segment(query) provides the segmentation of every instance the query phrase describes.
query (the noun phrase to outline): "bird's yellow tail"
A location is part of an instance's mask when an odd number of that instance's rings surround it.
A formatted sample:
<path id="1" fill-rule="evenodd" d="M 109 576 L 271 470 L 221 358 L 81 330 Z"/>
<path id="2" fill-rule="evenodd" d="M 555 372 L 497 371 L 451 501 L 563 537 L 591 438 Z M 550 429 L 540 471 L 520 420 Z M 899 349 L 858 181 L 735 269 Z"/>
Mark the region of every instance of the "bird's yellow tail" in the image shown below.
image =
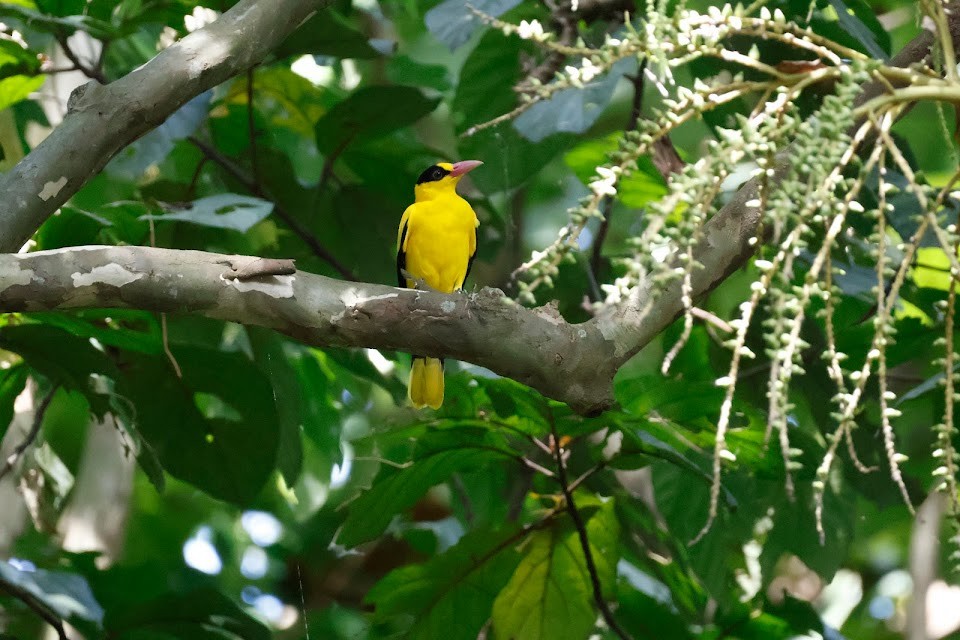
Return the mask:
<path id="1" fill-rule="evenodd" d="M 418 408 L 429 406 L 437 410 L 442 404 L 444 395 L 444 383 L 443 364 L 442 360 L 434 358 L 414 357 L 408 387 L 408 395 L 413 405 Z"/>

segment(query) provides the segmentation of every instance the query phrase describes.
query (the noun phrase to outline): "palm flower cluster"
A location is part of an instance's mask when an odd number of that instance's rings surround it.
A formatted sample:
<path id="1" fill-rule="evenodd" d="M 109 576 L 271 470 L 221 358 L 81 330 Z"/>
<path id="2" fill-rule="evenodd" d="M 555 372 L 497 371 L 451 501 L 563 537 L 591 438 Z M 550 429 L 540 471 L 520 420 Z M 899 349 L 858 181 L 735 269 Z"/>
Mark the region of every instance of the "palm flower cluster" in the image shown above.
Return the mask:
<path id="1" fill-rule="evenodd" d="M 602 285 L 606 298 L 599 307 L 629 303 L 640 288 L 651 294 L 679 286 L 683 305 L 683 333 L 662 361 L 664 374 L 686 341 L 694 324 L 698 246 L 705 241 L 705 225 L 724 207 L 724 184 L 746 167 L 753 175 L 739 192 L 750 194 L 742 209 L 756 219 L 752 261 L 756 278 L 729 325 L 729 369 L 715 383 L 725 391 L 717 416 L 709 516 L 698 538 L 708 531 L 716 517 L 724 465 L 736 460 L 726 441 L 743 361 L 758 358 L 748 345 L 750 335 L 761 334 L 768 362 L 766 439 L 775 438 L 785 466 L 785 491 L 793 497 L 801 451 L 790 443 L 791 385 L 805 373 L 805 326 L 818 320 L 825 334 L 824 365 L 836 392 L 832 399 L 834 424 L 827 429 L 825 453 L 814 473 L 813 490 L 818 530 L 823 540 L 823 499 L 841 444 L 858 470 L 871 471 L 857 456 L 852 435 L 866 393 L 879 393 L 880 427 L 888 472 L 912 510 L 899 467 L 907 458 L 898 451 L 894 429 L 899 401 L 888 380 L 888 351 L 895 342 L 899 294 L 925 235 L 932 238 L 949 260 L 950 284 L 942 303 L 944 416 L 935 430 L 935 487 L 948 494 L 954 523 L 958 518 L 955 410 L 958 358 L 954 337 L 958 243 L 955 177 L 937 189 L 915 174 L 890 129 L 917 101 L 947 102 L 960 100 L 960 82 L 945 9 L 939 0 L 922 3 L 936 40 L 931 62 L 901 69 L 818 35 L 758 3 L 726 6 L 702 13 L 680 4 L 669 11 L 666 2 L 649 0 L 642 20 L 627 18 L 621 31 L 593 48 L 581 42 L 561 44 L 537 22 L 510 23 L 482 16 L 506 34 L 531 40 L 546 51 L 576 60 L 545 83 L 532 79 L 522 83 L 518 108 L 473 130 L 508 120 L 564 89 L 580 86 L 606 73 L 620 60 L 637 57 L 646 77 L 662 94 L 662 105 L 621 136 L 617 150 L 596 171 L 587 195 L 573 208 L 554 242 L 531 256 L 518 270 L 521 302 L 533 302 L 536 289 L 551 285 L 563 260 L 574 260 L 578 238 L 592 219 L 602 219 L 605 203 L 617 197 L 620 181 L 638 169 L 637 161 L 679 126 L 734 100 L 754 105 L 727 128 L 720 128 L 703 156 L 668 178 L 668 193 L 643 211 L 643 224 L 614 281 Z M 866 353 L 844 353 L 838 345 L 835 322 L 842 268 L 833 263 L 851 237 L 858 237 L 862 262 L 874 265 L 872 339 Z M 681 84 L 675 70 L 703 58 L 719 59 L 743 70 Z M 892 196 L 905 193 L 920 203 L 912 235 L 895 232 L 891 224 Z M 803 65 L 765 64 L 755 44 L 743 53 L 744 42 L 774 42 L 795 49 Z M 797 106 L 802 91 L 831 85 L 831 92 L 805 115 Z M 853 233 L 854 223 L 871 228 L 868 235 Z"/>

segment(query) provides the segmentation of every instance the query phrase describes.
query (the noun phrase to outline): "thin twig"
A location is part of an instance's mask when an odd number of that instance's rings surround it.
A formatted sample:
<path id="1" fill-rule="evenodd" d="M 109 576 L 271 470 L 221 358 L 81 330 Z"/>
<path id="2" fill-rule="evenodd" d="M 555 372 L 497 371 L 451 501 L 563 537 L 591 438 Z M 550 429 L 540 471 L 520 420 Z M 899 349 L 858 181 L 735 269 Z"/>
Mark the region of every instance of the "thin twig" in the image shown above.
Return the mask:
<path id="1" fill-rule="evenodd" d="M 182 371 L 170 347 L 167 323 L 167 316 L 165 312 L 160 312 L 161 338 L 162 346 L 165 354 L 171 364 L 178 379 L 182 379 Z M 149 230 L 150 246 L 156 248 L 155 224 L 153 218 L 148 218 Z M 199 166 L 197 173 L 199 175 Z"/>
<path id="2" fill-rule="evenodd" d="M 94 68 L 98 73 L 103 74 L 103 70 L 105 65 L 106 54 L 111 41 L 107 39 L 101 39 L 100 41 L 101 47 L 96 61 L 94 65 Z"/>
<path id="3" fill-rule="evenodd" d="M 451 476 L 451 486 L 454 492 L 457 496 L 460 502 L 464 512 L 464 517 L 467 525 L 472 527 L 475 521 L 475 514 L 472 503 L 462 478 L 459 474 L 456 473 Z"/>
<path id="4" fill-rule="evenodd" d="M 592 282 L 596 282 L 602 259 L 602 251 L 604 243 L 607 237 L 613 210 L 614 199 L 608 198 L 603 206 L 602 213 L 602 220 L 599 226 L 591 247 L 590 268 L 590 273 Z M 602 298 L 595 291 L 594 295 L 597 296 L 597 302 Z"/>
<path id="5" fill-rule="evenodd" d="M 555 32 L 557 33 L 557 43 L 566 46 L 571 46 L 575 44 L 578 34 L 578 18 L 575 14 L 569 2 L 550 0 L 544 0 L 544 3 L 550 11 Z M 528 78 L 524 80 L 518 88 L 522 91 L 530 90 L 530 80 L 534 79 L 541 83 L 549 82 L 557 72 L 561 70 L 568 57 L 566 53 L 553 49 L 540 64 L 529 72 Z"/>
<path id="6" fill-rule="evenodd" d="M 250 67 L 247 71 L 247 89 L 246 87 L 248 131 L 251 159 L 252 180 L 259 190 L 261 185 L 257 150 L 256 135 L 254 115 L 254 67 Z"/>
<path id="7" fill-rule="evenodd" d="M 507 498 L 507 502 L 508 506 L 506 519 L 510 522 L 516 521 L 522 510 L 525 499 L 531 488 L 534 476 L 533 471 L 527 468 L 520 469 L 520 476 L 517 482 L 513 486 Z"/>
<path id="8" fill-rule="evenodd" d="M 590 268 L 595 278 L 598 273 L 602 257 L 602 249 L 608 233 L 614 202 L 612 198 L 608 198 L 604 204 L 602 214 L 602 220 L 598 229 L 593 243 L 590 261 Z M 642 113 L 644 87 L 644 73 L 648 60 L 644 58 L 636 75 L 629 77 L 633 85 L 633 95 L 631 111 L 626 128 L 628 132 L 636 129 Z"/>
<path id="9" fill-rule="evenodd" d="M 68 73 L 82 70 L 75 66 L 61 67 L 53 67 L 41 68 L 39 71 L 40 74 L 45 75 L 54 75 L 64 73 Z"/>
<path id="10" fill-rule="evenodd" d="M 611 630 L 622 640 L 627 640 L 631 637 L 622 629 L 614 617 L 604 597 L 597 569 L 590 546 L 588 535 L 584 521 L 576 505 L 568 479 L 563 449 L 552 416 L 550 416 L 550 425 L 554 448 L 553 452 L 557 463 L 557 477 L 566 501 L 567 508 L 578 534 L 586 565 L 592 584 L 594 599 L 604 619 Z"/>
<path id="11" fill-rule="evenodd" d="M 56 38 L 67 58 L 75 65 L 76 69 L 80 71 L 89 78 L 93 79 L 104 85 L 109 84 L 102 71 L 83 62 L 72 49 L 67 41 L 67 37 L 63 34 L 58 34 Z"/>
<path id="12" fill-rule="evenodd" d="M 202 170 L 209 158 L 206 155 L 202 156 L 195 169 L 188 186 L 185 199 L 187 200 L 191 200 L 195 199 L 196 189 Z"/>
<path id="13" fill-rule="evenodd" d="M 0 578 L 0 592 L 5 592 L 12 597 L 19 600 L 55 629 L 60 640 L 69 640 L 64 627 L 62 619 L 51 609 L 43 602 L 33 594 L 20 586 Z"/>
<path id="14" fill-rule="evenodd" d="M 290 227 L 310 248 L 315 255 L 326 262 L 346 279 L 352 281 L 358 281 L 357 276 L 345 266 L 305 227 L 298 221 L 278 202 L 273 199 L 228 158 L 210 145 L 191 135 L 188 140 L 193 144 L 211 160 L 217 164 L 252 193 L 260 197 L 274 201 L 274 213 Z"/>
<path id="15" fill-rule="evenodd" d="M 161 335 L 163 349 L 166 356 L 171 364 L 178 379 L 182 379 L 183 377 L 181 368 L 169 345 L 169 339 L 167 321 L 167 315 L 164 311 L 160 313 Z"/>
<path id="16" fill-rule="evenodd" d="M 35 442 L 41 428 L 45 414 L 55 393 L 59 388 L 59 383 L 54 385 L 41 402 L 39 406 L 35 409 L 33 422 L 30 430 L 24 439 L 13 451 L 6 461 L 4 465 L 0 470 L 0 479 L 6 476 L 13 468 L 27 449 Z"/>
<path id="17" fill-rule="evenodd" d="M 691 307 L 691 314 L 695 317 L 713 325 L 714 326 L 727 333 L 733 333 L 734 331 L 733 327 L 727 322 L 710 312 L 699 307 Z"/>
<path id="18" fill-rule="evenodd" d="M 333 168 L 336 161 L 349 145 L 353 139 L 354 135 L 348 135 L 325 159 L 322 167 L 321 176 L 317 188 L 317 194 L 322 193 L 331 177 L 335 177 Z"/>

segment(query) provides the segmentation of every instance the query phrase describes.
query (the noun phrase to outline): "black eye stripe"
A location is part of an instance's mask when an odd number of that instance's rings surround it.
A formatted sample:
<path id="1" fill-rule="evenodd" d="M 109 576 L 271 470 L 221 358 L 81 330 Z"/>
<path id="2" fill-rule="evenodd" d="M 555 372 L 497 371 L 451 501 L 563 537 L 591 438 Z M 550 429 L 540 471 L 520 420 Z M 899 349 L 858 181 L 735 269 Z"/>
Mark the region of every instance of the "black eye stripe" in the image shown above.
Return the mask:
<path id="1" fill-rule="evenodd" d="M 428 182 L 439 181 L 451 173 L 451 172 L 437 165 L 435 165 L 428 168 L 421 173 L 417 181 L 418 185 Z"/>

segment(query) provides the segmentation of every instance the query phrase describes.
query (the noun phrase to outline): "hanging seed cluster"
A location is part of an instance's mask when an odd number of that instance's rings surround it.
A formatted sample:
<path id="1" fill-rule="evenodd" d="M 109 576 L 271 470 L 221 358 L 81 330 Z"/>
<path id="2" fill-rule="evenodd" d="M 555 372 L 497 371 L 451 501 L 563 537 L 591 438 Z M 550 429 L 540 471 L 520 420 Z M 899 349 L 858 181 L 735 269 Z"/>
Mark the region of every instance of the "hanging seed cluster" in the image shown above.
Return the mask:
<path id="1" fill-rule="evenodd" d="M 601 284 L 605 305 L 627 304 L 639 287 L 655 293 L 679 285 L 683 309 L 683 332 L 662 361 L 665 375 L 692 332 L 696 311 L 692 279 L 702 266 L 696 259 L 705 224 L 721 209 L 729 178 L 744 167 L 751 168 L 753 195 L 744 206 L 758 218 L 753 265 L 758 276 L 728 324 L 730 361 L 727 373 L 715 381 L 725 394 L 718 411 L 708 520 L 695 541 L 708 532 L 717 515 L 722 471 L 737 460 L 725 441 L 743 361 L 758 359 L 747 343 L 751 330 L 761 334 L 768 363 L 766 441 L 775 438 L 785 470 L 785 490 L 792 498 L 801 452 L 790 443 L 791 389 L 809 365 L 804 327 L 817 322 L 825 335 L 824 364 L 834 387 L 832 425 L 825 438 L 826 449 L 812 480 L 818 532 L 823 541 L 822 506 L 843 444 L 851 464 L 863 473 L 875 471 L 859 460 L 852 438 L 870 378 L 876 375 L 881 433 L 889 476 L 912 510 L 899 467 L 907 458 L 898 452 L 894 427 L 900 411 L 888 381 L 887 351 L 896 341 L 897 300 L 922 238 L 929 230 L 950 260 L 951 283 L 942 308 L 944 416 L 935 430 L 933 487 L 948 494 L 956 530 L 954 541 L 960 545 L 960 506 L 958 502 L 955 404 L 960 397 L 960 359 L 954 339 L 959 220 L 944 220 L 945 206 L 960 194 L 951 190 L 960 173 L 942 190 L 918 180 L 890 132 L 894 122 L 918 100 L 960 101 L 960 81 L 942 3 L 932 0 L 921 3 L 940 38 L 933 67 L 894 68 L 820 36 L 756 2 L 749 6 L 728 5 L 701 13 L 680 5 L 669 11 L 665 1 L 648 0 L 643 20 L 625 20 L 626 30 L 597 47 L 558 44 L 553 34 L 535 21 L 515 25 L 482 16 L 507 35 L 529 39 L 548 52 L 562 53 L 571 62 L 548 83 L 531 79 L 518 84 L 519 104 L 516 109 L 467 133 L 507 120 L 559 91 L 584 84 L 608 72 L 618 60 L 633 57 L 644 63 L 646 77 L 663 95 L 662 105 L 621 136 L 617 149 L 596 169 L 587 194 L 569 213 L 552 244 L 534 253 L 517 271 L 520 301 L 533 304 L 538 289 L 552 287 L 562 261 L 576 262 L 577 240 L 591 220 L 603 217 L 604 204 L 618 197 L 619 186 L 657 141 L 710 110 L 735 100 L 754 105 L 751 111 L 717 133 L 700 159 L 669 178 L 667 194 L 641 211 L 643 223 L 614 281 Z M 867 354 L 846 354 L 839 349 L 834 321 L 840 291 L 835 280 L 843 271 L 834 264 L 855 216 L 873 225 L 864 248 L 875 267 L 873 335 Z M 898 189 L 887 179 L 890 167 L 906 178 L 906 188 L 922 208 L 913 237 L 901 238 L 890 227 L 891 197 Z M 765 64 L 754 45 L 746 54 L 729 47 L 731 35 L 771 40 L 793 47 L 807 63 L 799 70 Z M 679 85 L 673 70 L 705 57 L 723 60 L 751 71 L 695 80 L 691 86 Z M 802 118 L 795 105 L 803 90 L 832 82 L 833 90 L 810 115 Z M 857 104 L 862 86 L 877 81 L 887 90 Z M 860 201 L 868 184 L 878 189 L 879 203 L 868 211 Z"/>

